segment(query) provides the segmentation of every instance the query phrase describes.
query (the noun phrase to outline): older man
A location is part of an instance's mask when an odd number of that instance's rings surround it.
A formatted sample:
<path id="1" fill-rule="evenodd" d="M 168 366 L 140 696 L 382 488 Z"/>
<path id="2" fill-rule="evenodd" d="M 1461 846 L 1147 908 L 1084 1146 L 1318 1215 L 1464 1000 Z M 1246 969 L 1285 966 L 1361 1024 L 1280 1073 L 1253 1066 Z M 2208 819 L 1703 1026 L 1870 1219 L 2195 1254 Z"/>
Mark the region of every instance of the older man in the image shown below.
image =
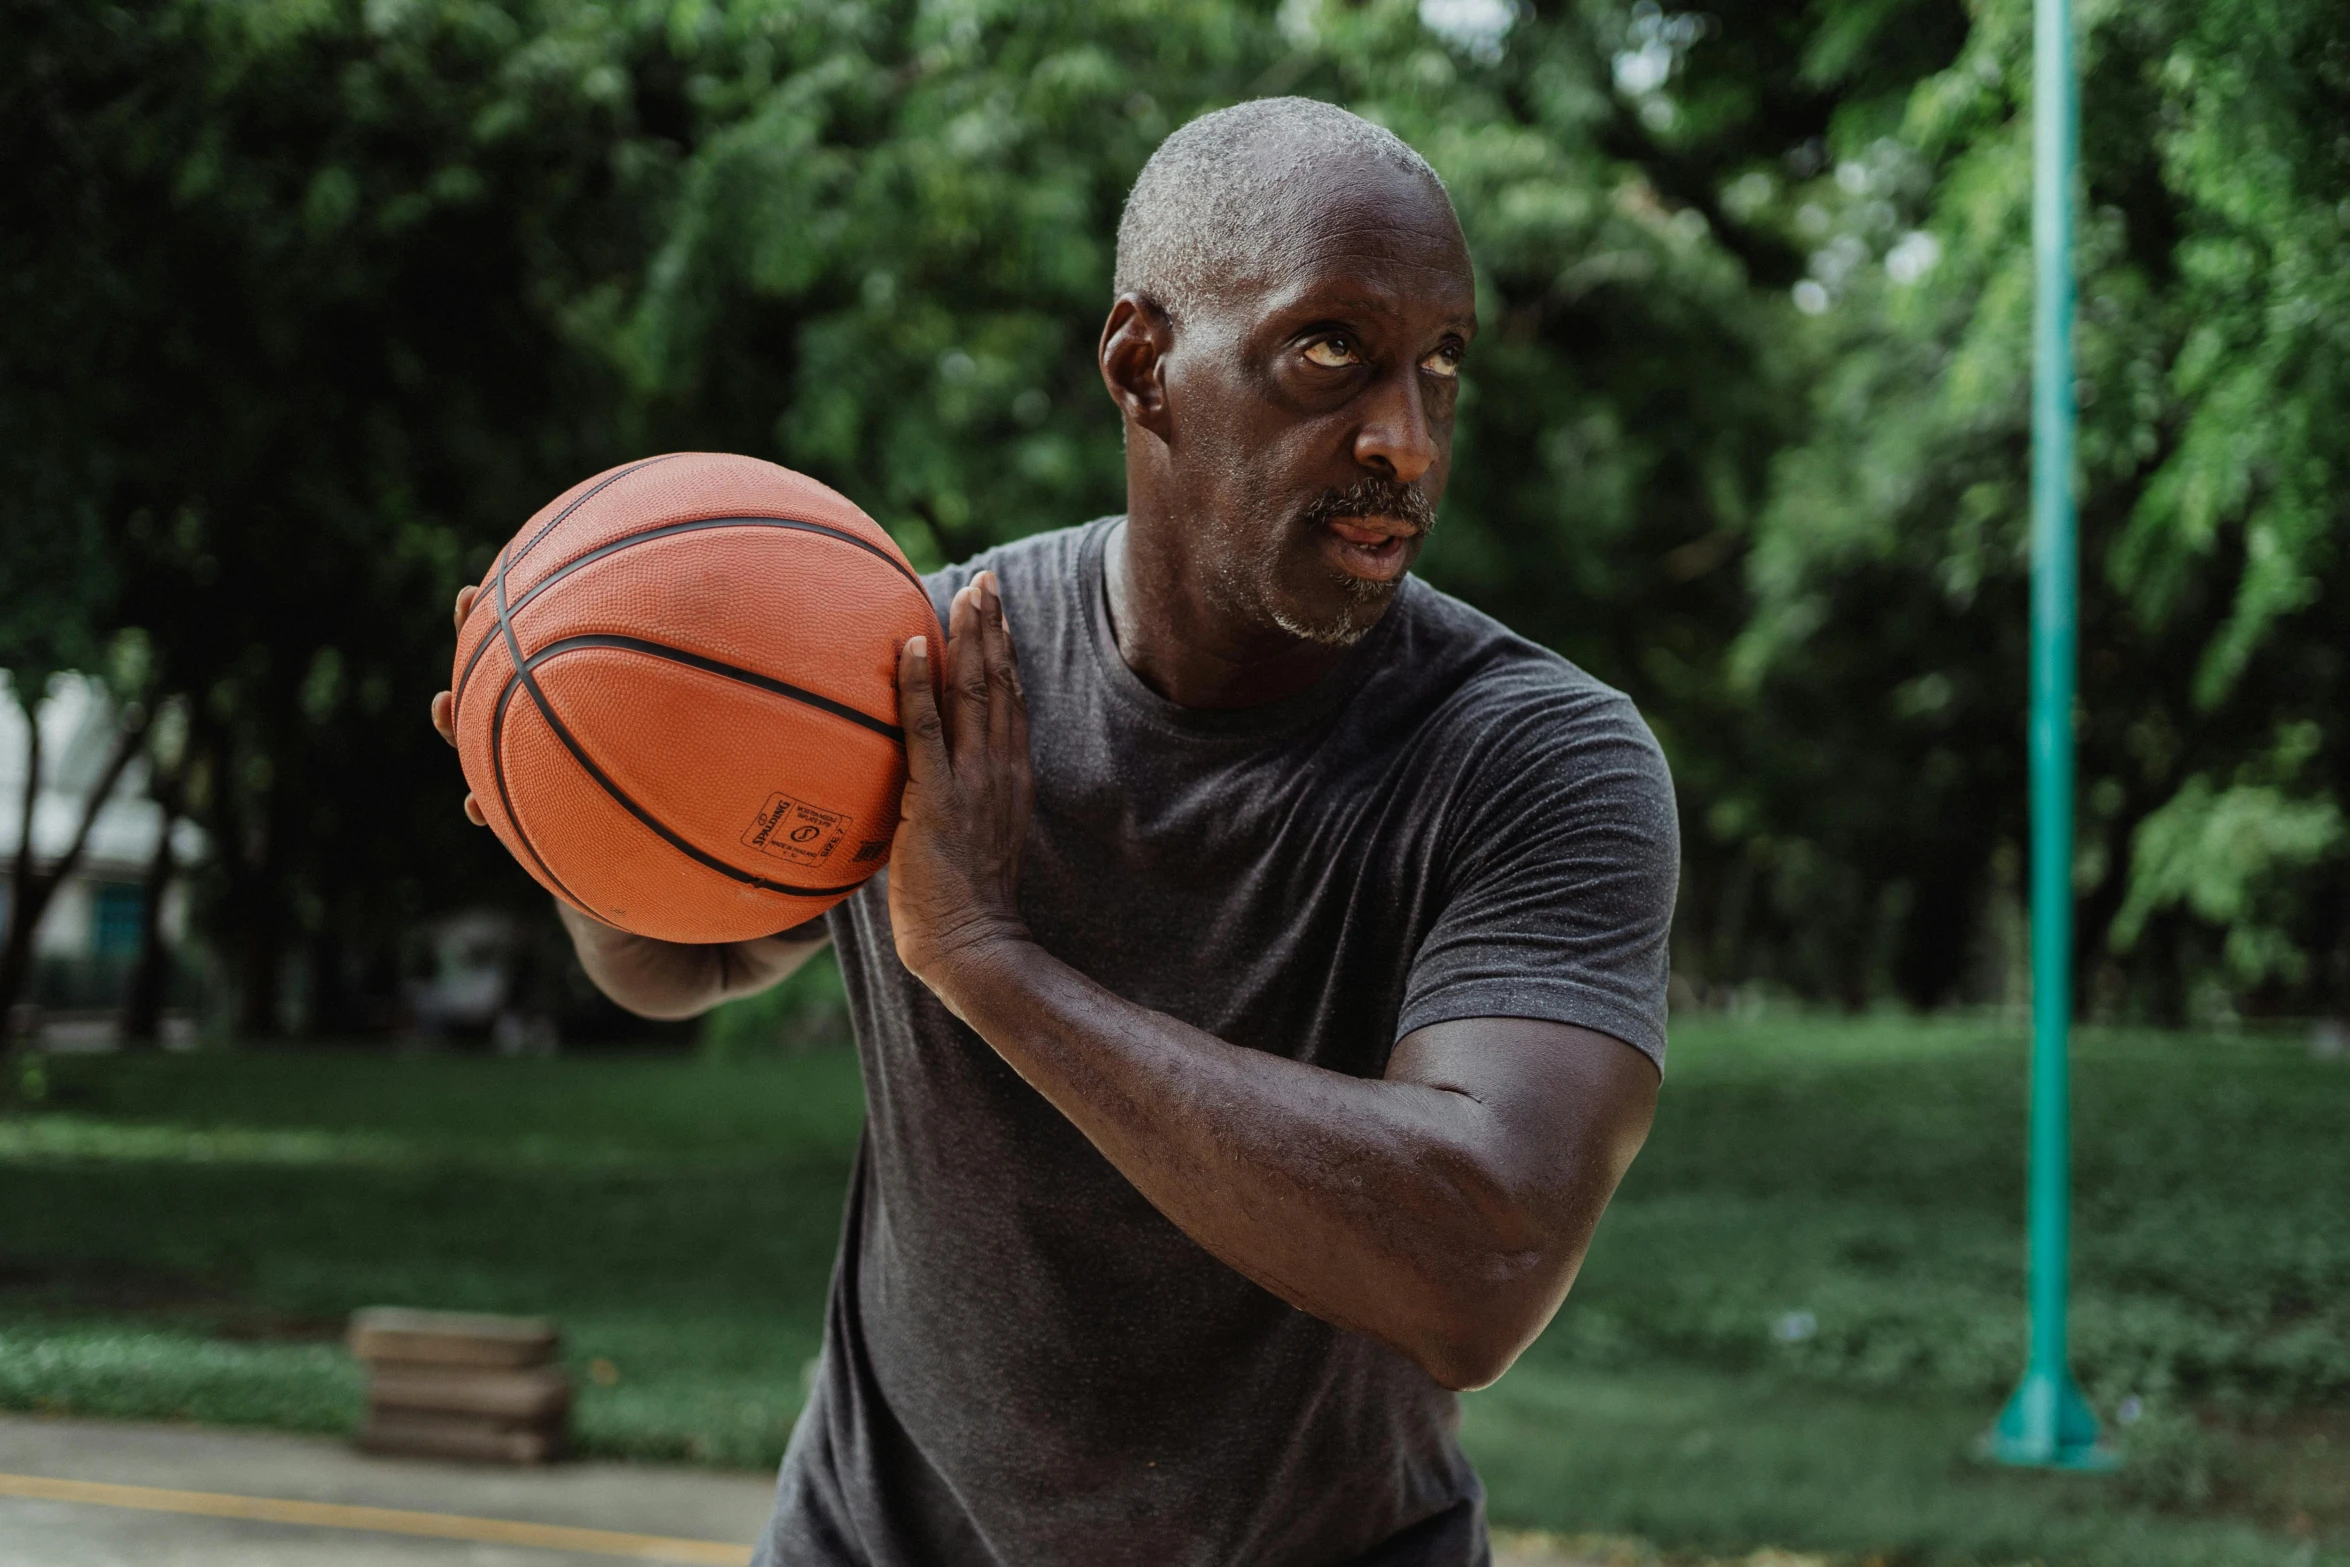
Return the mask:
<path id="1" fill-rule="evenodd" d="M 568 916 L 586 969 L 622 1005 L 675 1017 L 774 982 L 829 938 L 839 952 L 864 1061 L 869 1121 L 848 1204 L 820 1374 L 783 1464 L 777 1512 L 759 1559 L 778 1567 L 1465 1566 L 1488 1561 L 1480 1484 L 1456 1445 L 1456 1391 L 1495 1380 L 1558 1309 L 1611 1192 L 1646 1134 L 1658 1087 L 1677 826 L 1665 764 L 1626 698 L 1408 575 L 1446 486 L 1458 378 L 1476 328 L 1472 267 L 1442 184 L 1402 141 L 1335 107 L 1277 98 L 1209 114 L 1167 139 L 1127 204 L 1099 368 L 1125 426 L 1128 514 L 1009 545 L 931 579 L 948 644 L 908 643 L 899 669 L 911 778 L 889 873 L 815 926 L 727 949 L 667 947 Z"/>

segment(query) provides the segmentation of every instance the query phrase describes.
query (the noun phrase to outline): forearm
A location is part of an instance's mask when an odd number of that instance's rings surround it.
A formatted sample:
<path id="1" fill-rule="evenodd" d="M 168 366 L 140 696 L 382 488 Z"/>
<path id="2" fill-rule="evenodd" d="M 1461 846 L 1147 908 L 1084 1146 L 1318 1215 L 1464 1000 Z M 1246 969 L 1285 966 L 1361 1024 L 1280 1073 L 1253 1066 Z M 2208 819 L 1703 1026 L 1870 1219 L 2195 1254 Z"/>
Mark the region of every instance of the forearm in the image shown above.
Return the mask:
<path id="1" fill-rule="evenodd" d="M 754 941 L 705 945 L 666 942 L 627 933 L 591 919 L 564 905 L 557 907 L 584 970 L 599 990 L 621 1007 L 646 1018 L 670 1020 L 694 1017 L 727 999 L 764 990 L 788 976 L 825 944 L 822 932 L 809 939 L 764 938 Z"/>
<path id="2" fill-rule="evenodd" d="M 1026 941 L 1002 941 L 956 972 L 951 1003 L 1009 1064 L 1071 1120 L 1158 1209 L 1213 1255 L 1302 1310 L 1390 1344 L 1452 1387 L 1490 1382 L 1551 1316 L 1571 1279 L 1606 1191 L 1590 1203 L 1542 1204 L 1493 1155 L 1493 1112 L 1469 1095 L 1422 1083 L 1361 1079 L 1227 1043 L 1177 1020 L 1126 1002 Z"/>

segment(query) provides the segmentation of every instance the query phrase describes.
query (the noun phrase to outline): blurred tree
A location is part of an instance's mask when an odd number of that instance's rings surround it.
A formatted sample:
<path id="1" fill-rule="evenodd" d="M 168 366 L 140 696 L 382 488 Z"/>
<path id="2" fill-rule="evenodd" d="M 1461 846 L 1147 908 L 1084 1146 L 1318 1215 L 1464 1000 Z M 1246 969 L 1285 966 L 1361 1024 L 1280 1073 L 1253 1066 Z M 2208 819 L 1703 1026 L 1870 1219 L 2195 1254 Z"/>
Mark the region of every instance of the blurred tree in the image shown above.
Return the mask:
<path id="1" fill-rule="evenodd" d="M 36 160 L 72 175 L 109 283 L 63 278 L 58 296 L 94 336 L 76 363 L 93 393 L 68 405 L 112 465 L 102 492 L 125 619 L 151 635 L 165 687 L 191 696 L 191 748 L 209 761 L 214 927 L 231 940 L 247 1033 L 279 1027 L 285 954 L 306 946 L 310 1028 L 349 1025 L 340 998 L 424 905 L 501 882 L 485 845 L 460 833 L 438 780 L 450 770 L 410 714 L 437 681 L 440 601 L 534 503 L 580 472 L 650 447 L 710 445 L 768 453 L 840 483 L 929 560 L 1116 507 L 1122 469 L 1091 359 L 1122 193 L 1158 138 L 1199 110 L 1264 91 L 1312 91 L 1352 101 L 1421 141 L 1460 188 L 1506 335 L 1470 445 L 1544 450 L 1543 468 L 1466 486 L 1431 568 L 1636 688 L 1648 633 L 1638 598 L 1671 548 L 1722 535 L 1760 480 L 1780 406 L 1755 378 L 1759 352 L 1737 269 L 1603 139 L 1636 111 L 1605 84 L 1624 18 L 1612 11 L 1435 35 L 1409 5 L 645 5 L 426 3 L 397 8 L 153 1 L 103 10 L 39 4 L 12 14 L 13 50 L 45 99 L 28 136 Z M 1672 605 L 1699 681 L 1733 618 L 1735 584 L 1717 575 Z"/>
<path id="2" fill-rule="evenodd" d="M 2230 1004 L 2350 1008 L 2350 887 L 2341 862 L 2346 654 L 2340 475 L 2350 457 L 2350 230 L 2339 202 L 2350 171 L 2350 13 L 2326 3 L 2180 0 L 2087 13 L 2081 290 L 2083 587 L 2079 950 L 2090 1003 L 2166 1016 Z M 1847 867 L 1857 905 L 1937 897 L 1958 932 L 1977 924 L 1984 869 L 2021 841 L 2020 718 L 2025 652 L 2030 12 L 2027 0 L 1985 0 L 1956 62 L 1920 83 L 1895 134 L 1839 137 L 1831 167 L 1780 205 L 1789 229 L 1812 246 L 1808 277 L 1794 286 L 1823 364 L 1808 437 L 1783 457 L 1752 567 L 1757 605 L 1734 668 L 1765 709 L 1805 716 L 1810 757 L 1755 770 L 1732 800 L 1794 831 L 1750 843 L 1789 926 L 1819 897 L 1809 866 Z M 1920 855 L 1959 873 L 1939 885 Z"/>
<path id="3" fill-rule="evenodd" d="M 128 725 L 65 849 L 47 865 L 35 853 L 35 805 L 49 767 L 39 720 L 56 674 L 68 669 L 100 670 L 117 580 L 101 523 L 108 464 L 96 413 L 113 391 L 95 371 L 115 333 L 102 304 L 118 282 L 103 228 L 83 183 L 82 145 L 61 118 L 57 61 L 43 53 L 0 75 L 0 147 L 14 153 L 50 141 L 52 156 L 11 160 L 11 178 L 0 182 L 0 668 L 27 735 L 22 796 L 15 802 L 16 834 L 0 948 L 0 1038 L 31 971 L 34 934 L 58 886 L 80 859 L 97 809 L 135 753 L 138 724 Z M 117 66 L 130 54 L 102 34 L 74 41 Z M 80 33 L 73 17 L 48 18 Z"/>
<path id="4" fill-rule="evenodd" d="M 10 500 L 70 562 L 0 567 L 59 590 L 0 601 L 0 621 L 96 645 L 128 625 L 153 649 L 154 696 L 185 695 L 191 810 L 211 833 L 206 922 L 232 961 L 249 1032 L 280 1028 L 292 989 L 313 1031 L 374 1027 L 413 921 L 462 900 L 535 899 L 484 837 L 461 826 L 454 766 L 418 717 L 447 657 L 446 598 L 540 500 L 595 467 L 665 447 L 741 449 L 805 468 L 857 497 L 924 562 L 1119 506 L 1118 432 L 1091 363 L 1123 192 L 1161 136 L 1204 108 L 1277 91 L 1341 100 L 1412 138 L 1451 183 L 1478 261 L 1485 325 L 1464 398 L 1458 473 L 1426 572 L 1635 694 L 1674 757 L 1689 847 L 1677 960 L 1695 982 L 1764 976 L 1831 999 L 1981 997 L 2020 865 L 2027 0 L 1508 6 L 1457 0 L 877 0 L 856 4 L 670 0 L 24 1 L 0 14 L 0 128 L 21 169 L 1 225 L 0 427 Z M 2342 18 L 2313 1 L 2168 0 L 2090 19 L 2088 262 L 2083 914 L 2103 1005 L 2186 1006 L 2182 975 L 2276 1006 L 2350 973 L 2340 835 L 2342 638 L 2330 479 L 2340 419 Z"/>
<path id="5" fill-rule="evenodd" d="M 495 854 L 456 818 L 450 759 L 417 718 L 446 658 L 445 605 L 480 544 L 611 451 L 609 394 L 558 318 L 576 272 L 645 248 L 626 114 L 615 113 L 601 69 L 602 13 L 564 6 L 580 42 L 488 4 L 384 8 L 150 3 L 107 8 L 60 3 L 11 7 L 2 39 L 27 164 L 71 201 L 35 204 L 49 228 L 18 231 L 28 248 L 70 238 L 35 279 L 46 313 L 66 326 L 9 339 L 4 382 L 66 358 L 56 417 L 94 457 L 71 494 L 105 525 L 114 620 L 146 632 L 160 690 L 190 697 L 190 747 L 210 781 L 200 804 L 216 850 L 209 920 L 238 977 L 246 1033 L 277 1031 L 288 953 L 304 956 L 307 1026 L 330 1033 L 381 1022 L 358 1007 L 394 994 L 391 967 L 402 930 L 427 907 L 506 886 Z M 660 163 L 659 138 L 641 138 L 639 163 Z"/>

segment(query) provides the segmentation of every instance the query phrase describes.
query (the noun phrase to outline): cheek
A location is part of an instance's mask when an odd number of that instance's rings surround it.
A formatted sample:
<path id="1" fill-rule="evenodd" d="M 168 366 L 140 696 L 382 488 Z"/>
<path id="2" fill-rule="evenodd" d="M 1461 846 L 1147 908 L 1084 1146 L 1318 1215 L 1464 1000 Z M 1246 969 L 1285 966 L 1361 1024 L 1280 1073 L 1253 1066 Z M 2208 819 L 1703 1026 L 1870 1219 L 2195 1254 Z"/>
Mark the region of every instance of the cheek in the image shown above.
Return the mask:
<path id="1" fill-rule="evenodd" d="M 1270 429 L 1264 421 L 1238 420 L 1200 432 L 1203 438 L 1191 455 L 1201 480 L 1214 491 L 1223 509 L 1237 516 L 1259 517 L 1292 512 L 1328 488 L 1323 464 L 1290 431 Z"/>

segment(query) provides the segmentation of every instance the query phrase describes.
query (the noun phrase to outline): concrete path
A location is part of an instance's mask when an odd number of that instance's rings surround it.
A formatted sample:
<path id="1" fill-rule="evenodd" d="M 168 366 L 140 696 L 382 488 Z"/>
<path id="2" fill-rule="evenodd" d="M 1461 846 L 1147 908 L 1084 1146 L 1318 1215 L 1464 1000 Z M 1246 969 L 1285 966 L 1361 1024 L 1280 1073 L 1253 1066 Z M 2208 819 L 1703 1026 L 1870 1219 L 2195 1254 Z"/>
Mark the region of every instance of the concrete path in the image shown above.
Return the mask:
<path id="1" fill-rule="evenodd" d="M 335 1439 L 201 1428 L 0 1416 L 0 1561 L 11 1567 L 350 1567 L 611 1567 L 616 1559 L 714 1566 L 743 1563 L 768 1511 L 773 1487 L 767 1478 L 645 1465 L 576 1462 L 539 1469 L 493 1469 L 362 1455 Z"/>
<path id="2" fill-rule="evenodd" d="M 772 1487 L 768 1477 L 646 1465 L 571 1462 L 540 1469 L 489 1468 L 363 1455 L 336 1439 L 244 1431 L 0 1415 L 0 1567 L 498 1567 L 611 1567 L 616 1560 L 675 1563 L 685 1567 L 741 1567 L 769 1511 Z M 1505 1533 L 1497 1536 L 1496 1567 L 1649 1567 L 1656 1559 L 1636 1546 L 1617 1549 Z M 1765 1554 L 1752 1567 L 1811 1567 L 1815 1561 Z"/>

